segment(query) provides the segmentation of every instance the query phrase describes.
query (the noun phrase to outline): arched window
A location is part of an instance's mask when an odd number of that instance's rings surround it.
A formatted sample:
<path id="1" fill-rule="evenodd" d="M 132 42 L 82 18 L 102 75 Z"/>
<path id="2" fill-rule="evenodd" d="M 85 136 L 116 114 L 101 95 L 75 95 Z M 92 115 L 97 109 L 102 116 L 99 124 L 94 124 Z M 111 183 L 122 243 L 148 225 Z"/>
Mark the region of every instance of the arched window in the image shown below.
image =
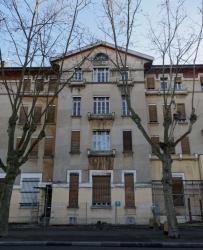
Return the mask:
<path id="1" fill-rule="evenodd" d="M 103 53 L 97 53 L 94 58 L 95 61 L 105 61 L 109 60 L 109 58 L 107 54 Z"/>

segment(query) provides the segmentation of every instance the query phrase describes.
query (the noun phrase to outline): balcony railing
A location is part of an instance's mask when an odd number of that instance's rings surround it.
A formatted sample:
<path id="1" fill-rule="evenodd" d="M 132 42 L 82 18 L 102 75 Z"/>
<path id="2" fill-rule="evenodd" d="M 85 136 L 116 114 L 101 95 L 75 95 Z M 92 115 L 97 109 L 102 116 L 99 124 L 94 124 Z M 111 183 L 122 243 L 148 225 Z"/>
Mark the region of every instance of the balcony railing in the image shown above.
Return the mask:
<path id="1" fill-rule="evenodd" d="M 97 114 L 89 112 L 88 113 L 88 120 L 114 120 L 115 118 L 115 112 L 109 113 Z"/>
<path id="2" fill-rule="evenodd" d="M 154 89 L 147 89 L 146 88 L 145 93 L 150 95 L 151 94 L 171 94 L 173 90 L 173 88 L 165 88 L 167 89 L 161 88 L 158 88 Z M 175 94 L 187 94 L 188 92 L 188 90 L 186 86 L 182 86 L 181 88 L 179 87 L 180 88 L 175 88 Z"/>
<path id="3" fill-rule="evenodd" d="M 115 157 L 116 151 L 116 149 L 106 150 L 101 150 L 87 149 L 87 153 L 88 157 L 101 156 L 108 156 Z"/>

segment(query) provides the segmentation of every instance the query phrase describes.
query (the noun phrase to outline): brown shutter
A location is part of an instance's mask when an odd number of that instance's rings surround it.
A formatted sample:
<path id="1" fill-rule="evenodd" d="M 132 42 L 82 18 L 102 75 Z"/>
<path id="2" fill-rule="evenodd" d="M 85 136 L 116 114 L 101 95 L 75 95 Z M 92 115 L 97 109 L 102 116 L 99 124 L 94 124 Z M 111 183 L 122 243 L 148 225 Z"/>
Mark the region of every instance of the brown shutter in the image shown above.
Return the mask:
<path id="1" fill-rule="evenodd" d="M 20 111 L 19 120 L 19 124 L 25 124 L 27 120 L 28 111 L 28 107 L 25 106 L 21 106 Z"/>
<path id="2" fill-rule="evenodd" d="M 93 176 L 93 197 L 92 202 L 94 206 L 110 206 L 111 204 L 111 176 L 107 175 L 109 176 Z"/>
<path id="3" fill-rule="evenodd" d="M 49 80 L 48 91 L 51 92 L 56 92 L 58 89 L 58 82 L 57 81 L 59 80 L 55 79 L 51 79 Z"/>
<path id="4" fill-rule="evenodd" d="M 149 105 L 149 121 L 152 122 L 157 122 L 157 106 L 155 105 Z"/>
<path id="5" fill-rule="evenodd" d="M 187 137 L 183 138 L 181 141 L 182 153 L 185 154 L 190 154 L 190 149 L 189 138 Z"/>
<path id="6" fill-rule="evenodd" d="M 80 131 L 72 131 L 71 138 L 71 152 L 74 153 L 79 153 L 80 151 Z"/>
<path id="7" fill-rule="evenodd" d="M 36 79 L 35 84 L 35 89 L 38 93 L 39 92 L 44 90 L 44 86 L 43 79 Z"/>
<path id="8" fill-rule="evenodd" d="M 172 180 L 172 188 L 173 198 L 174 206 L 184 206 L 184 193 L 183 182 L 181 177 L 173 177 Z"/>
<path id="9" fill-rule="evenodd" d="M 148 78 L 147 79 L 147 89 L 155 89 L 155 79 L 152 77 Z"/>
<path id="10" fill-rule="evenodd" d="M 159 148 L 159 137 L 158 136 L 154 136 L 152 137 L 151 138 L 152 142 L 158 146 Z M 152 154 L 154 154 L 154 150 L 152 147 L 151 151 L 152 149 Z"/>
<path id="11" fill-rule="evenodd" d="M 31 79 L 24 79 L 23 86 L 23 91 L 25 92 L 29 92 L 31 88 Z"/>
<path id="12" fill-rule="evenodd" d="M 200 83 L 203 84 L 203 77 L 200 77 Z"/>
<path id="13" fill-rule="evenodd" d="M 179 119 L 181 120 L 185 120 L 186 119 L 185 104 L 183 103 L 178 103 L 177 106 L 177 112 L 179 115 Z"/>
<path id="14" fill-rule="evenodd" d="M 37 158 L 38 156 L 38 144 L 36 144 L 30 153 L 29 157 L 30 156 L 32 158 Z M 33 138 L 31 140 L 31 146 L 35 141 L 37 139 Z"/>
<path id="15" fill-rule="evenodd" d="M 123 152 L 132 152 L 132 132 L 130 131 L 123 131 Z"/>
<path id="16" fill-rule="evenodd" d="M 75 173 L 71 173 L 70 175 L 69 190 L 69 206 L 70 208 L 74 208 L 78 207 L 78 197 L 79 181 L 79 174 Z"/>
<path id="17" fill-rule="evenodd" d="M 38 124 L 41 122 L 41 117 L 42 107 L 34 107 L 34 117 L 33 118 L 35 123 Z"/>
<path id="18" fill-rule="evenodd" d="M 48 107 L 47 111 L 47 115 L 46 122 L 49 123 L 55 123 L 55 115 L 56 107 L 52 105 Z"/>
<path id="19" fill-rule="evenodd" d="M 44 145 L 44 157 L 53 157 L 54 153 L 54 138 L 45 138 Z"/>
<path id="20" fill-rule="evenodd" d="M 135 207 L 134 189 L 134 177 L 132 173 L 126 173 L 124 177 L 125 179 L 125 206 L 128 207 Z"/>

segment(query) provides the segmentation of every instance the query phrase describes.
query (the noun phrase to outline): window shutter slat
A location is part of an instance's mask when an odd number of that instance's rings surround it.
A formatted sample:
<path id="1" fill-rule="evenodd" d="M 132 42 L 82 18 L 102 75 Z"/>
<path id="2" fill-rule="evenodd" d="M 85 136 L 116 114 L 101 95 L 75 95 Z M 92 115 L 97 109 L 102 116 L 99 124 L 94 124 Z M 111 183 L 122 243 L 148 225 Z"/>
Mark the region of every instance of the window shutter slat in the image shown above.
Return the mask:
<path id="1" fill-rule="evenodd" d="M 183 138 L 181 141 L 182 153 L 185 154 L 190 154 L 190 149 L 189 138 L 187 137 Z"/>
<path id="2" fill-rule="evenodd" d="M 155 105 L 149 105 L 149 118 L 150 122 L 157 122 L 157 106 Z"/>
<path id="3" fill-rule="evenodd" d="M 155 79 L 152 77 L 148 78 L 147 79 L 147 89 L 155 89 Z"/>
<path id="4" fill-rule="evenodd" d="M 78 197 L 79 181 L 79 175 L 76 173 L 71 173 L 70 176 L 69 193 L 69 207 L 78 207 Z"/>
<path id="5" fill-rule="evenodd" d="M 123 150 L 124 152 L 128 152 L 132 151 L 132 132 L 130 131 L 123 131 Z"/>
<path id="6" fill-rule="evenodd" d="M 128 207 L 133 207 L 135 206 L 134 189 L 134 178 L 133 174 L 129 173 L 130 174 L 125 174 L 124 178 L 125 180 L 125 206 Z"/>
<path id="7" fill-rule="evenodd" d="M 71 152 L 79 153 L 80 151 L 80 131 L 72 131 L 71 138 Z"/>

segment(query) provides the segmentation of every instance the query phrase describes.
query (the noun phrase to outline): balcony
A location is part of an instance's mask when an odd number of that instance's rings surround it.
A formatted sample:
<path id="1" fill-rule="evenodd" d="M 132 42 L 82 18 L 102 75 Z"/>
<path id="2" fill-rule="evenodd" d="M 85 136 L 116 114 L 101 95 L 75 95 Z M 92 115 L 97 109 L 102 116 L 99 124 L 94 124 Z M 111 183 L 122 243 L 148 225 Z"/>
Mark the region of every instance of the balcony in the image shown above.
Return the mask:
<path id="1" fill-rule="evenodd" d="M 86 80 L 84 79 L 80 80 L 76 80 L 72 79 L 71 80 L 69 84 L 69 87 L 85 87 Z"/>
<path id="2" fill-rule="evenodd" d="M 99 156 L 103 157 L 101 156 L 106 157 L 106 156 L 109 157 L 107 156 L 111 157 L 115 157 L 116 151 L 116 149 L 108 150 L 99 150 L 87 149 L 87 153 L 88 157 L 101 157 Z"/>
<path id="3" fill-rule="evenodd" d="M 88 113 L 88 120 L 114 120 L 115 118 L 115 112 L 110 113 L 98 114 L 93 113 L 89 112 Z"/>
<path id="4" fill-rule="evenodd" d="M 157 88 L 155 89 L 145 89 L 146 96 L 147 95 L 161 95 L 165 93 L 166 94 L 171 95 L 171 94 L 173 90 L 172 88 L 168 89 L 163 90 L 165 89 L 163 88 Z M 181 86 L 183 87 L 175 88 L 175 94 L 178 95 L 187 95 L 188 91 L 186 86 Z"/>

